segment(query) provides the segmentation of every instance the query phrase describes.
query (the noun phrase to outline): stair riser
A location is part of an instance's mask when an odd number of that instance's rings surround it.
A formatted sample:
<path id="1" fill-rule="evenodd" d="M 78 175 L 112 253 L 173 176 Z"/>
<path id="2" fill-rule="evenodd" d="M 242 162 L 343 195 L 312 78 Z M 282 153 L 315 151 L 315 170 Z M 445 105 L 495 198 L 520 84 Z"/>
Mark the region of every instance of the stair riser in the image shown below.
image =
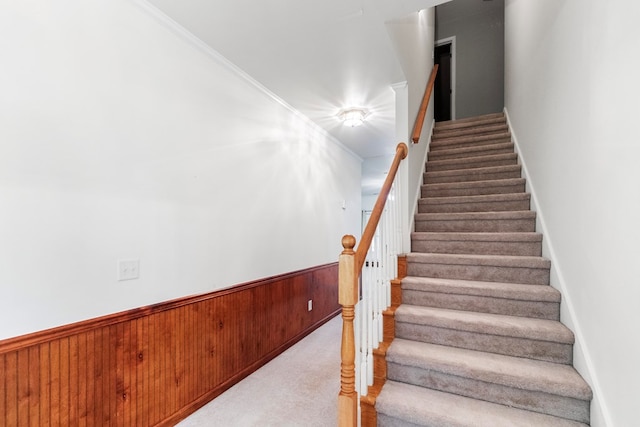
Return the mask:
<path id="1" fill-rule="evenodd" d="M 491 113 L 483 115 L 453 120 L 435 122 L 435 128 L 439 129 L 456 128 L 454 127 L 472 126 L 483 123 L 488 123 L 499 120 L 506 123 L 506 119 L 504 113 L 500 112 L 496 113 Z"/>
<path id="2" fill-rule="evenodd" d="M 435 370 L 427 370 L 412 366 L 405 366 L 389 362 L 387 374 L 390 380 L 396 381 L 491 402 L 508 406 L 561 417 L 580 422 L 589 422 L 589 402 L 553 394 L 513 387 L 481 381 L 449 374 Z"/>
<path id="3" fill-rule="evenodd" d="M 504 179 L 513 179 L 521 177 L 521 170 L 519 166 L 518 167 L 503 171 L 487 172 L 480 172 L 476 170 L 471 170 L 454 175 L 450 174 L 426 173 L 423 174 L 423 180 L 424 184 L 435 184 L 450 183 L 469 182 L 493 180 Z"/>
<path id="4" fill-rule="evenodd" d="M 458 121 L 446 123 L 442 122 L 437 122 L 434 127 L 434 133 L 449 132 L 460 130 L 474 129 L 477 131 L 488 128 L 497 127 L 507 128 L 506 118 L 502 117 L 496 117 L 494 118 L 488 118 L 479 120 L 463 122 L 462 121 Z"/>
<path id="5" fill-rule="evenodd" d="M 426 220 L 416 219 L 415 224 L 415 231 L 420 232 L 535 232 L 535 219 L 503 219 L 493 220 L 489 219 L 485 220 Z"/>
<path id="6" fill-rule="evenodd" d="M 473 118 L 436 122 L 434 129 L 439 131 L 459 128 L 497 125 L 506 125 L 506 117 L 501 113 L 496 113 L 493 115 Z"/>
<path id="7" fill-rule="evenodd" d="M 549 268 L 543 268 L 510 267 L 500 266 L 472 265 L 448 264 L 422 263 L 409 261 L 407 267 L 407 275 L 413 276 L 466 280 L 488 281 L 512 283 L 524 284 L 549 285 Z"/>
<path id="8" fill-rule="evenodd" d="M 457 330 L 427 325 L 420 325 L 407 323 L 396 318 L 396 337 L 410 340 L 469 349 L 518 357 L 523 357 L 556 363 L 572 364 L 572 345 L 554 342 L 534 340 L 525 338 L 491 335 L 481 333 Z"/>
<path id="9" fill-rule="evenodd" d="M 498 194 L 504 194 L 523 193 L 525 190 L 525 183 L 501 184 L 497 181 L 495 184 L 489 185 L 489 184 L 481 186 L 474 183 L 467 186 L 462 187 L 458 184 L 447 187 L 440 184 L 436 187 L 428 185 L 421 186 L 421 198 L 438 197 L 451 197 L 472 196 Z"/>
<path id="10" fill-rule="evenodd" d="M 428 162 L 426 166 L 426 172 L 432 172 L 453 170 L 472 169 L 486 167 L 502 166 L 517 165 L 517 159 L 515 155 L 509 156 L 502 155 L 500 158 L 493 158 L 489 157 L 485 159 L 481 158 L 473 160 L 467 159 L 462 160 L 436 161 Z"/>
<path id="11" fill-rule="evenodd" d="M 503 133 L 508 132 L 507 124 L 497 124 L 495 125 L 485 125 L 466 128 L 440 129 L 440 128 L 434 129 L 433 138 L 450 138 L 462 136 L 476 135 L 480 135 L 494 133 Z"/>
<path id="12" fill-rule="evenodd" d="M 491 139 L 487 137 L 473 141 L 459 141 L 454 139 L 438 140 L 432 140 L 429 145 L 429 154 L 431 155 L 442 151 L 456 149 L 462 149 L 476 147 L 484 147 L 498 144 L 511 143 L 512 139 L 510 135 L 506 134 L 502 134 Z"/>
<path id="13" fill-rule="evenodd" d="M 513 153 L 513 148 L 507 148 L 509 147 L 501 148 L 493 148 L 487 147 L 486 149 L 477 151 L 456 152 L 450 153 L 445 152 L 447 151 L 437 152 L 433 152 L 429 154 L 429 159 L 434 161 L 439 160 L 445 160 L 460 159 L 477 156 L 505 154 Z"/>
<path id="14" fill-rule="evenodd" d="M 411 247 L 412 252 L 454 254 L 502 255 L 521 256 L 541 256 L 541 242 L 511 242 L 497 241 L 493 242 L 483 241 L 459 241 L 453 240 L 449 241 L 441 240 L 412 240 Z"/>
<path id="15" fill-rule="evenodd" d="M 495 133 L 483 135 L 471 136 L 464 136 L 448 138 L 439 138 L 433 139 L 429 145 L 432 150 L 440 149 L 444 146 L 451 148 L 454 144 L 463 147 L 467 147 L 479 142 L 483 142 L 501 140 L 511 139 L 511 135 L 507 132 L 504 133 Z"/>
<path id="16" fill-rule="evenodd" d="M 464 295 L 413 290 L 403 290 L 403 303 L 422 306 L 468 311 L 534 318 L 552 320 L 559 320 L 560 315 L 560 311 L 559 303 L 542 301 L 527 301 L 472 295 Z"/>
<path id="17" fill-rule="evenodd" d="M 423 202 L 419 202 L 419 213 L 451 213 L 474 212 L 487 212 L 510 211 L 521 211 L 529 209 L 529 200 L 524 200 L 505 202 L 489 202 L 467 203 L 430 203 L 428 198 Z"/>
<path id="18" fill-rule="evenodd" d="M 504 122 L 500 123 L 488 123 L 476 124 L 472 126 L 452 128 L 444 129 L 436 126 L 433 131 L 432 139 L 447 139 L 459 136 L 480 135 L 490 133 L 498 133 L 502 135 L 509 133 L 509 130 Z"/>

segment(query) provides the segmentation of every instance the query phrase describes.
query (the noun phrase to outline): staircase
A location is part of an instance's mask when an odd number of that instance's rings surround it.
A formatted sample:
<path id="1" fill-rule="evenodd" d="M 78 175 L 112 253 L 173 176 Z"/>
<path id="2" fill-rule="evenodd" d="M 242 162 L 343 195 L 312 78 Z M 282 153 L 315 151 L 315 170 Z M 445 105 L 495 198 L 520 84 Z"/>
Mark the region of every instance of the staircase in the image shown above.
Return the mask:
<path id="1" fill-rule="evenodd" d="M 412 241 L 412 252 L 407 255 L 407 276 L 402 281 L 402 303 L 395 312 L 395 338 L 386 353 L 387 380 L 375 404 L 379 426 L 583 426 L 589 424 L 591 389 L 572 366 L 573 333 L 560 323 L 560 293 L 549 285 L 550 261 L 541 257 L 542 236 L 535 232 L 535 213 L 529 210 L 530 202 L 504 115 L 500 113 L 454 121 L 437 123 L 433 134 Z"/>

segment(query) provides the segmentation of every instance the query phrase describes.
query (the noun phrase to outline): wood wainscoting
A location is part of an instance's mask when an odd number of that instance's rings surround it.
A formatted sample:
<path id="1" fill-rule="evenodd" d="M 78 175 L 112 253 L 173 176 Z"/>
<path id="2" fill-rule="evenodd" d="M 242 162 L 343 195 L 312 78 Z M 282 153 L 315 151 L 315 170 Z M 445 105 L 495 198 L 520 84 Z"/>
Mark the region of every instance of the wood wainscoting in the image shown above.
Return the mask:
<path id="1" fill-rule="evenodd" d="M 263 365 L 338 313 L 338 263 L 333 263 L 236 286 L 207 294 L 184 298 L 0 341 L 0 426 L 138 426 L 173 425 Z M 313 311 L 307 309 L 308 300 L 313 300 Z"/>

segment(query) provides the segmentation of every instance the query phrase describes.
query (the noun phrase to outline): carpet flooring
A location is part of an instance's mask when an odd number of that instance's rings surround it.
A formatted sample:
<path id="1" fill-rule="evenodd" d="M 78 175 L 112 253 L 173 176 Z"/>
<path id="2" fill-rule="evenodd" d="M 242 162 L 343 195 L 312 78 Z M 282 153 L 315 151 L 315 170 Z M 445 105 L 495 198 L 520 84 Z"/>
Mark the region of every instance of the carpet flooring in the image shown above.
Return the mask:
<path id="1" fill-rule="evenodd" d="M 339 389 L 341 326 L 341 317 L 337 316 L 316 330 L 273 360 L 231 388 L 178 424 L 179 427 L 203 427 L 207 426 L 226 427 L 296 427 L 300 426 L 317 427 L 335 426 L 337 422 L 337 397 Z"/>

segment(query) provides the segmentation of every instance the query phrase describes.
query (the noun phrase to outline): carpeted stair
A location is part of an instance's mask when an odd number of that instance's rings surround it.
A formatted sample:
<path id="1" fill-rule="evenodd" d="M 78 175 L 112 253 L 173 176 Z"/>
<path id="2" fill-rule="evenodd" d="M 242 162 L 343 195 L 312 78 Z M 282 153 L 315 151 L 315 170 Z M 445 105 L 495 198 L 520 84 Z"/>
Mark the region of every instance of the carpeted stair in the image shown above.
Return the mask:
<path id="1" fill-rule="evenodd" d="M 402 303 L 395 311 L 395 339 L 386 352 L 387 380 L 376 402 L 378 426 L 583 426 L 589 423 L 591 389 L 572 366 L 574 334 L 560 323 L 560 293 L 549 285 L 550 261 L 541 257 L 542 236 L 535 232 L 535 213 L 529 210 L 530 202 L 504 115 L 500 113 L 454 121 L 437 123 L 433 134 L 412 241 L 412 253 L 407 255 L 407 277 L 402 280 Z"/>

